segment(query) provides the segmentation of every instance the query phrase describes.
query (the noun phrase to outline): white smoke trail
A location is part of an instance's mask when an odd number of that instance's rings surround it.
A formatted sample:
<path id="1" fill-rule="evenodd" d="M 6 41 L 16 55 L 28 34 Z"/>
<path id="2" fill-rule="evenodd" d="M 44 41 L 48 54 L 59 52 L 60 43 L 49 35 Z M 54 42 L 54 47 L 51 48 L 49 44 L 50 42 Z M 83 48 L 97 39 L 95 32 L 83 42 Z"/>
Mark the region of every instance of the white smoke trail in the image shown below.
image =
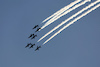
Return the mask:
<path id="1" fill-rule="evenodd" d="M 73 15 L 66 20 L 61 23 L 55 27 L 50 31 L 47 33 L 42 37 L 37 41 L 39 42 L 40 41 L 51 33 L 64 24 L 78 15 L 84 11 L 88 9 L 98 3 L 98 2 L 100 2 L 100 1 L 99 1 L 98 0 L 94 2 L 84 8 Z"/>
<path id="2" fill-rule="evenodd" d="M 92 0 L 86 0 L 82 2 L 69 9 L 69 10 L 65 12 L 56 18 L 53 18 L 53 19 L 49 21 L 41 27 L 41 30 L 47 26 L 52 23 L 56 20 L 70 12 L 75 9 L 81 6 L 90 1 Z"/>
<path id="3" fill-rule="evenodd" d="M 61 9 L 46 19 L 41 23 L 43 23 L 50 19 L 51 18 L 58 15 L 61 14 L 61 12 L 63 12 L 67 10 L 71 7 L 80 2 L 82 0 L 77 0 L 73 2 Z M 59 13 L 59 14 L 58 14 L 58 13 Z"/>
<path id="4" fill-rule="evenodd" d="M 86 15 L 97 8 L 100 7 L 100 4 L 97 5 L 86 12 L 80 16 L 76 18 L 72 21 L 66 25 L 57 32 L 47 40 L 42 44 L 44 45 L 46 43 L 58 34 L 66 28 L 70 26 L 72 24 Z M 99 1 L 100 1 L 100 0 L 99 0 Z"/>

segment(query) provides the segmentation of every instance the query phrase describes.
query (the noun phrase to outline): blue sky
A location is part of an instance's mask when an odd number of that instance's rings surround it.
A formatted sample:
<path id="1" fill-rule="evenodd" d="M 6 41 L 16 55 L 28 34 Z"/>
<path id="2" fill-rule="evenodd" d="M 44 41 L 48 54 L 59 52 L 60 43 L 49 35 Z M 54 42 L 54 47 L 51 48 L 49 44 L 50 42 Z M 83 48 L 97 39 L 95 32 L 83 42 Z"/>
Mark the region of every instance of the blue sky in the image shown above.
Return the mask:
<path id="1" fill-rule="evenodd" d="M 63 31 L 61 33 L 51 40 L 46 44 L 38 51 L 35 52 L 34 50 L 36 47 L 32 49 L 25 48 L 25 47 L 29 42 L 34 43 L 42 36 L 54 27 L 70 16 L 72 15 L 90 3 L 86 3 L 86 4 L 73 11 L 72 12 L 56 21 L 52 24 L 43 30 L 37 33 L 38 37 L 34 40 L 32 40 L 28 39 L 28 36 L 32 33 L 34 33 L 34 30 L 31 29 L 37 24 L 40 24 L 43 20 L 65 6 L 74 1 L 75 0 L 8 0 L 0 0 L 0 43 L 0 67 L 100 67 L 100 7 L 90 13 L 86 16 L 79 20 L 69 27 Z M 53 34 L 56 32 L 54 32 L 39 43 L 36 45 L 40 45 Z M 92 2 L 93 2 L 97 0 L 92 0 Z"/>

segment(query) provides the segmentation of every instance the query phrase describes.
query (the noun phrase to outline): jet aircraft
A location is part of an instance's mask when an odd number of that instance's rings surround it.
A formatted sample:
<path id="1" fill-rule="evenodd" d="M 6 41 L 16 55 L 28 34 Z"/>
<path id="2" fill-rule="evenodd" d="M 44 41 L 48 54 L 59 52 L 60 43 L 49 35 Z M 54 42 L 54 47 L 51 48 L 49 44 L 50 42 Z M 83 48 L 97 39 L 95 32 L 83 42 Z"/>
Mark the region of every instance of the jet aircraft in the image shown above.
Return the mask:
<path id="1" fill-rule="evenodd" d="M 33 39 L 38 36 L 36 35 L 35 35 L 30 39 Z"/>
<path id="2" fill-rule="evenodd" d="M 35 32 L 39 31 L 41 28 L 38 28 Z"/>
<path id="3" fill-rule="evenodd" d="M 33 34 L 32 34 L 27 38 L 29 38 L 35 35 Z"/>
<path id="4" fill-rule="evenodd" d="M 32 37 L 32 34 L 28 37 L 28 38 Z"/>
<path id="5" fill-rule="evenodd" d="M 31 48 L 34 48 L 32 47 L 36 45 L 35 44 L 31 45 L 30 49 Z"/>
<path id="6" fill-rule="evenodd" d="M 41 49 L 41 46 L 37 46 L 37 49 L 36 47 L 35 51 L 39 50 L 40 47 Z"/>
<path id="7" fill-rule="evenodd" d="M 28 47 L 30 47 L 28 46 L 33 44 L 30 43 L 28 44 L 27 45 L 25 48 Z"/>
<path id="8" fill-rule="evenodd" d="M 30 48 L 33 48 L 33 45 L 31 45 Z"/>
<path id="9" fill-rule="evenodd" d="M 39 26 L 38 25 L 34 26 L 33 30 L 34 29 Z"/>

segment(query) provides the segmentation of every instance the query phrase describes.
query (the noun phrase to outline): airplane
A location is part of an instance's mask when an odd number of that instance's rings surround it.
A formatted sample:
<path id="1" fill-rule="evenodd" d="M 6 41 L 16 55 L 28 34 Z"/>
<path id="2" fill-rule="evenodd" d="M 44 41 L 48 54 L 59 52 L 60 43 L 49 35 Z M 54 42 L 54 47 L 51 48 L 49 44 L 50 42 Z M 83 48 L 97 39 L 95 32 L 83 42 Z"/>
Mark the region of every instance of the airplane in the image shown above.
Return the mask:
<path id="1" fill-rule="evenodd" d="M 30 48 L 33 48 L 33 46 L 32 44 Z"/>
<path id="2" fill-rule="evenodd" d="M 28 38 L 32 37 L 32 34 L 28 37 Z"/>
<path id="3" fill-rule="evenodd" d="M 40 47 L 41 49 L 41 46 L 37 46 L 37 49 L 36 47 L 35 51 L 39 50 Z"/>
<path id="4" fill-rule="evenodd" d="M 33 39 L 38 36 L 36 35 L 35 35 L 30 39 Z"/>
<path id="5" fill-rule="evenodd" d="M 28 47 L 30 47 L 28 46 L 32 44 L 30 43 L 28 44 L 27 45 L 25 48 Z"/>
<path id="6" fill-rule="evenodd" d="M 38 28 L 35 32 L 39 31 L 41 28 Z"/>
<path id="7" fill-rule="evenodd" d="M 39 26 L 38 25 L 34 26 L 33 30 L 34 29 Z"/>
<path id="8" fill-rule="evenodd" d="M 34 48 L 32 47 L 36 45 L 35 44 L 31 45 L 30 49 L 31 48 Z"/>
<path id="9" fill-rule="evenodd" d="M 32 34 L 27 38 L 29 38 L 35 35 L 33 34 Z"/>

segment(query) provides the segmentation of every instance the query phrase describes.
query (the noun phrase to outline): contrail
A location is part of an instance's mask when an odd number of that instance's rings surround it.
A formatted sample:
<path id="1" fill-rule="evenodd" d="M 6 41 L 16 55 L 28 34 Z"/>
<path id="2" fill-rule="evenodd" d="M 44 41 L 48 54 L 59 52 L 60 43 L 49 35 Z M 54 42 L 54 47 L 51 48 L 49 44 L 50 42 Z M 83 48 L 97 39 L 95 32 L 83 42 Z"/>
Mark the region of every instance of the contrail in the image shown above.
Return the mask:
<path id="1" fill-rule="evenodd" d="M 51 33 L 64 24 L 78 15 L 84 11 L 88 9 L 98 3 L 98 2 L 100 2 L 100 1 L 99 1 L 98 0 L 94 2 L 84 8 L 73 15 L 66 20 L 61 23 L 55 27 L 50 31 L 47 33 L 42 37 L 37 41 L 39 42 L 40 41 Z"/>
<path id="2" fill-rule="evenodd" d="M 56 18 L 53 18 L 53 19 L 49 21 L 41 27 L 41 29 L 45 28 L 47 26 L 52 23 L 56 20 L 70 12 L 75 9 L 81 6 L 90 1 L 92 0 L 86 0 L 82 2 L 69 9 L 69 10 L 65 12 Z"/>
<path id="3" fill-rule="evenodd" d="M 54 19 L 61 14 L 66 11 L 70 9 L 68 8 L 70 8 L 81 1 L 82 0 L 78 0 L 65 7 L 61 10 L 59 10 L 59 12 L 54 16 L 52 16 L 54 17 L 50 19 L 46 24 L 50 21 L 52 21 L 52 19 Z"/>
<path id="4" fill-rule="evenodd" d="M 47 40 L 42 44 L 44 45 L 46 43 L 58 34 L 66 28 L 70 26 L 72 24 L 86 15 L 97 8 L 100 7 L 100 4 L 97 5 L 86 12 L 80 16 L 76 18 L 72 21 L 66 25 L 57 32 Z M 99 1 L 100 1 L 100 0 L 99 0 Z"/>
<path id="5" fill-rule="evenodd" d="M 76 4 L 82 0 L 77 0 L 73 2 L 61 9 L 46 19 L 41 23 L 43 23 L 50 19 L 51 18 L 58 15 L 61 14 L 61 12 L 63 12 L 67 10 L 71 7 L 75 5 Z M 58 13 L 59 13 L 59 14 L 58 14 Z"/>

